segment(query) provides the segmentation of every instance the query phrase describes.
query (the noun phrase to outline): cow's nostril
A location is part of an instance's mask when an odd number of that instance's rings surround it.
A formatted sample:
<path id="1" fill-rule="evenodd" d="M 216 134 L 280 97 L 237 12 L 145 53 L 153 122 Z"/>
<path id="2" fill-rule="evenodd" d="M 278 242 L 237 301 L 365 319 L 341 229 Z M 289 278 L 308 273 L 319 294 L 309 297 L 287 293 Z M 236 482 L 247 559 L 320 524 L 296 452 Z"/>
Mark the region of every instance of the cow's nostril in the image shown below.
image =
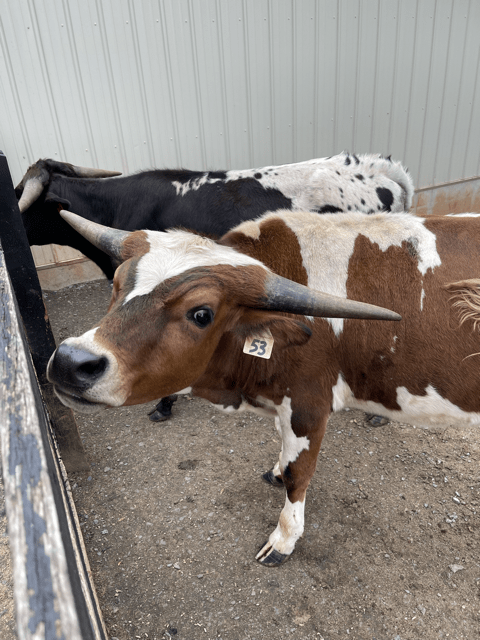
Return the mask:
<path id="1" fill-rule="evenodd" d="M 90 380 L 95 379 L 102 375 L 105 370 L 107 366 L 107 360 L 105 357 L 101 357 L 84 362 L 78 366 L 77 371 L 77 375 L 79 379 Z"/>
<path id="2" fill-rule="evenodd" d="M 52 358 L 49 364 L 48 373 L 48 377 L 50 381 L 63 387 L 80 392 L 84 391 L 96 383 L 98 379 L 103 376 L 108 367 L 108 357 L 101 355 L 95 354 L 85 349 L 78 348 L 74 345 L 66 343 L 62 343 L 57 349 Z"/>

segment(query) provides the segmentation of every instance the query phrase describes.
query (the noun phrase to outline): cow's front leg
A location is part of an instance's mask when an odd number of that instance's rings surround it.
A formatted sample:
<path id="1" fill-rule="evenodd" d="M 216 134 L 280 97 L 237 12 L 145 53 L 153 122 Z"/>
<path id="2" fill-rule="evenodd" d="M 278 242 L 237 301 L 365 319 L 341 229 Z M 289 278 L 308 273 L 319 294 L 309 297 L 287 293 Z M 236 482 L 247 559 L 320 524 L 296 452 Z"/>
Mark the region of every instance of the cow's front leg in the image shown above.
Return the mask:
<path id="1" fill-rule="evenodd" d="M 285 505 L 280 515 L 278 525 L 256 556 L 257 561 L 267 566 L 277 566 L 286 560 L 294 550 L 296 542 L 303 534 L 304 526 L 304 510 L 306 490 L 316 468 L 316 461 L 325 430 L 328 417 L 328 412 L 321 418 L 314 420 L 312 414 L 304 411 L 297 411 L 292 425 L 292 411 L 290 398 L 285 398 L 278 410 L 282 439 L 282 447 L 279 463 L 282 479 L 287 491 Z M 275 473 L 275 466 L 271 473 Z"/>
<path id="2" fill-rule="evenodd" d="M 162 398 L 151 412 L 149 412 L 149 420 L 155 422 L 159 422 L 168 420 L 171 417 L 172 413 L 171 409 L 178 397 L 177 393 L 169 396 Z"/>
<path id="3" fill-rule="evenodd" d="M 283 487 L 284 485 L 282 478 L 282 473 L 280 465 L 281 463 L 283 448 L 282 446 L 279 457 L 279 459 L 273 468 L 262 475 L 263 479 L 270 484 L 277 487 Z M 275 419 L 275 426 L 281 438 L 282 437 L 282 433 L 280 421 L 278 415 Z"/>

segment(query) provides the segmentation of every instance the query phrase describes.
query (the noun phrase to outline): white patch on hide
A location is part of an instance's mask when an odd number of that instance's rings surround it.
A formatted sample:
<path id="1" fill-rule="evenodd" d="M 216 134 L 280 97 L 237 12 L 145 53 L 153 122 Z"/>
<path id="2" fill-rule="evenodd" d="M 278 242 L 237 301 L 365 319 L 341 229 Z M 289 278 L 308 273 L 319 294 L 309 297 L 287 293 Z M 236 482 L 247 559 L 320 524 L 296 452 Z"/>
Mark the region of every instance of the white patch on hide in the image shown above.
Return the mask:
<path id="1" fill-rule="evenodd" d="M 337 382 L 332 389 L 332 411 L 336 412 L 341 410 L 348 406 L 349 406 L 347 401 L 352 394 L 350 389 L 344 380 L 343 376 L 340 372 L 338 377 Z"/>
<path id="2" fill-rule="evenodd" d="M 177 395 L 184 395 L 188 394 L 192 391 L 192 387 L 188 387 L 174 393 Z"/>
<path id="3" fill-rule="evenodd" d="M 247 237 L 251 237 L 252 239 L 257 240 L 260 238 L 260 227 L 257 220 L 249 220 L 241 223 L 241 233 Z"/>
<path id="4" fill-rule="evenodd" d="M 398 338 L 398 336 L 394 336 L 393 339 L 394 344 L 393 345 L 390 349 L 391 352 L 394 353 L 395 353 L 396 347 L 396 342 Z"/>
<path id="5" fill-rule="evenodd" d="M 280 461 L 280 465 L 283 470 L 290 462 L 294 462 L 303 450 L 309 450 L 310 442 L 307 437 L 297 437 L 294 432 L 291 425 L 292 412 L 291 405 L 291 398 L 284 397 L 280 405 L 274 405 L 276 409 L 279 421 L 282 440 L 282 447 Z"/>
<path id="6" fill-rule="evenodd" d="M 183 196 L 190 191 L 195 191 L 205 184 L 212 184 L 222 180 L 222 178 L 215 178 L 209 177 L 208 171 L 204 175 L 198 178 L 193 178 L 187 182 L 173 181 L 171 183 L 175 188 L 178 196 Z"/>
<path id="7" fill-rule="evenodd" d="M 125 298 L 124 304 L 137 296 L 146 295 L 152 291 L 162 282 L 193 268 L 225 264 L 237 267 L 255 265 L 268 270 L 262 263 L 229 247 L 219 245 L 212 240 L 195 234 L 179 230 L 170 230 L 166 232 L 160 232 L 145 230 L 151 250 L 140 258 L 136 268 L 135 283 L 134 287 Z"/>
<path id="8" fill-rule="evenodd" d="M 423 305 L 425 297 L 425 291 L 422 287 L 420 302 L 420 310 L 423 311 Z"/>
<path id="9" fill-rule="evenodd" d="M 461 426 L 465 424 L 473 426 L 480 424 L 480 412 L 465 412 L 438 393 L 431 384 L 426 387 L 426 395 L 420 396 L 413 395 L 404 387 L 397 387 L 396 400 L 401 410 L 392 410 L 388 409 L 378 402 L 359 400 L 355 398 L 349 386 L 340 373 L 336 385 L 332 388 L 333 398 L 332 405 L 333 411 L 338 411 L 344 408 L 358 409 L 368 413 L 384 416 L 393 420 L 421 426 L 448 425 Z"/>
<path id="10" fill-rule="evenodd" d="M 290 398 L 284 397 L 281 404 L 277 405 L 272 401 L 258 396 L 255 401 L 261 406 L 253 406 L 243 400 L 238 409 L 233 406 L 213 405 L 216 408 L 225 413 L 237 413 L 245 411 L 250 411 L 259 415 L 271 417 L 275 415 L 275 426 L 282 439 L 282 446 L 279 461 L 281 468 L 284 469 L 290 462 L 294 462 L 303 450 L 309 450 L 310 442 L 307 437 L 297 437 L 293 431 L 291 424 L 292 411 Z"/>
<path id="11" fill-rule="evenodd" d="M 272 470 L 273 475 L 280 478 L 281 476 L 280 462 L 278 461 L 277 461 Z"/>
<path id="12" fill-rule="evenodd" d="M 275 189 L 291 200 L 293 208 L 299 210 L 319 210 L 326 205 L 346 212 L 349 205 L 352 210 L 359 210 L 367 213 L 376 212 L 383 204 L 377 193 L 378 188 L 389 190 L 392 195 L 391 212 L 407 211 L 411 206 L 413 194 L 413 186 L 411 178 L 400 162 L 394 162 L 376 154 L 364 154 L 356 156 L 343 153 L 331 157 L 312 159 L 304 162 L 250 169 L 226 171 L 226 178 L 219 178 L 207 172 L 186 182 L 172 181 L 178 196 L 184 196 L 190 191 L 196 191 L 204 185 L 219 182 L 227 182 L 249 178 L 255 179 L 266 189 Z M 347 157 L 351 162 L 346 164 Z"/>
<path id="13" fill-rule="evenodd" d="M 480 217 L 480 213 L 475 213 L 471 212 L 469 213 L 459 213 L 455 214 L 455 213 L 446 214 L 447 217 Z"/>

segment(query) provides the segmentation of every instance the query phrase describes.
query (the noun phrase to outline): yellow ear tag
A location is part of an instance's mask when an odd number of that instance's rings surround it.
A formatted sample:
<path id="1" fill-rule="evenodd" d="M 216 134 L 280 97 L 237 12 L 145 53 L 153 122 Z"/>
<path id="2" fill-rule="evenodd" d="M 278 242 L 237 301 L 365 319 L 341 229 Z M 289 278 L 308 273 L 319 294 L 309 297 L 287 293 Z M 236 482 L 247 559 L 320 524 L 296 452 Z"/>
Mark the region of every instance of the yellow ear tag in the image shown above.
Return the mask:
<path id="1" fill-rule="evenodd" d="M 247 338 L 244 345 L 243 352 L 250 355 L 266 359 L 271 357 L 274 341 L 273 337 L 269 329 L 258 333 Z"/>

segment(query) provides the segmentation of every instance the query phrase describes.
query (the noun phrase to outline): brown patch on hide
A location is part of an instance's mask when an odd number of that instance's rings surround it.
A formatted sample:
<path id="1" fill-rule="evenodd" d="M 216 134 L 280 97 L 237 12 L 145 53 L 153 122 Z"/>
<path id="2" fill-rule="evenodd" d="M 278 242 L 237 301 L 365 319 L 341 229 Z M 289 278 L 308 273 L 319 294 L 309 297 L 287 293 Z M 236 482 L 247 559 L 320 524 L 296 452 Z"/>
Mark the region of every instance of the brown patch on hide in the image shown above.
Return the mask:
<path id="1" fill-rule="evenodd" d="M 468 323 L 451 322 L 450 294 L 444 285 L 453 281 L 471 280 L 479 271 L 478 247 L 480 243 L 480 220 L 473 218 L 433 217 L 426 220 L 425 225 L 436 237 L 436 248 L 441 260 L 441 265 L 427 271 L 424 276 L 418 270 L 417 258 L 409 243 L 403 243 L 401 247 L 390 247 L 384 252 L 362 235 L 357 240 L 351 260 L 347 285 L 347 297 L 375 304 L 394 310 L 402 315 L 402 320 L 397 323 L 357 320 L 345 321 L 345 329 L 341 339 L 343 356 L 342 367 L 346 381 L 358 399 L 376 401 L 393 410 L 399 409 L 396 398 L 398 387 L 405 387 L 412 395 L 423 396 L 430 384 L 442 396 L 464 411 L 480 411 L 478 361 L 469 355 L 480 352 L 480 337 Z"/>
<path id="2" fill-rule="evenodd" d="M 134 231 L 128 236 L 123 243 L 122 250 L 122 260 L 125 261 L 136 256 L 138 258 L 144 255 L 150 251 L 150 245 L 146 231 Z"/>
<path id="3" fill-rule="evenodd" d="M 257 239 L 236 230 L 228 233 L 218 243 L 231 247 L 260 261 L 277 274 L 304 285 L 308 285 L 308 277 L 304 266 L 299 242 L 296 235 L 280 217 L 257 222 L 260 232 Z M 251 220 L 248 224 L 255 224 Z"/>

